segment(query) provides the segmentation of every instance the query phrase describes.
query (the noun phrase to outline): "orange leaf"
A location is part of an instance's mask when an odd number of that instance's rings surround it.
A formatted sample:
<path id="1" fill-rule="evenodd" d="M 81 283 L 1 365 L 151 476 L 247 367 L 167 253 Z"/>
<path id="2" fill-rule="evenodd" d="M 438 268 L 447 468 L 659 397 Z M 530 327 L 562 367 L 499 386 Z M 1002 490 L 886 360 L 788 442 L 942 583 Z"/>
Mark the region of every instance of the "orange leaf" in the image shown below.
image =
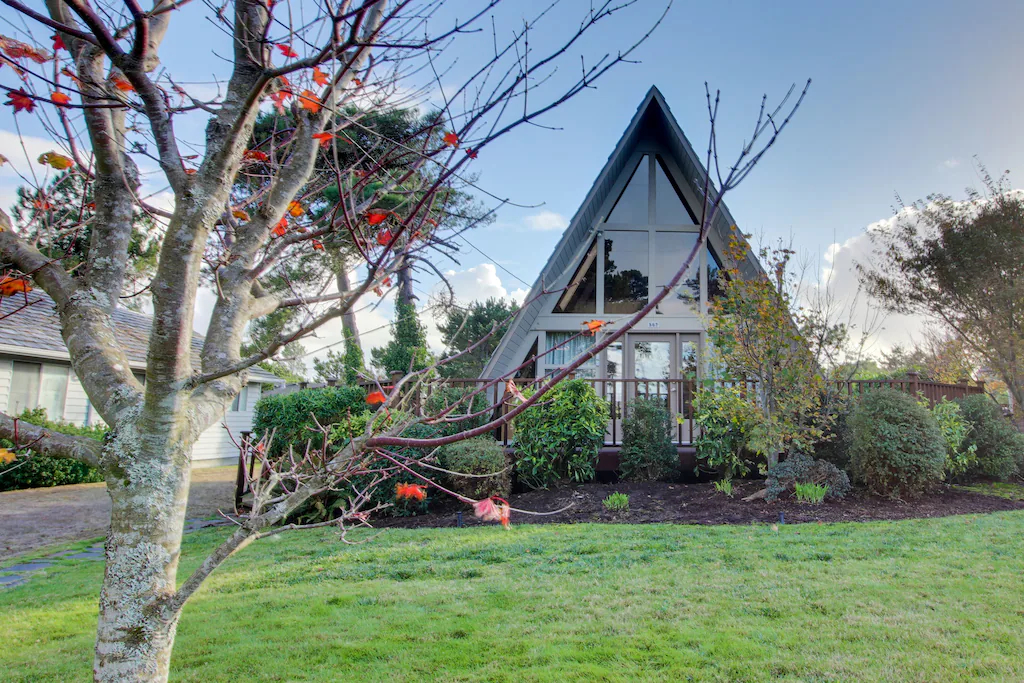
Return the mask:
<path id="1" fill-rule="evenodd" d="M 383 295 L 383 291 L 379 286 L 374 288 L 374 292 L 378 297 L 382 297 Z"/>
<path id="2" fill-rule="evenodd" d="M 7 464 L 14 461 L 16 457 L 15 453 L 5 448 L 0 448 L 0 464 Z"/>
<path id="3" fill-rule="evenodd" d="M 419 501 L 423 501 L 427 495 L 425 486 L 420 484 L 403 484 L 401 483 L 396 485 L 396 498 L 401 499 L 407 499 Z"/>
<path id="4" fill-rule="evenodd" d="M 135 90 L 134 86 L 126 79 L 120 76 L 118 76 L 112 79 L 113 85 L 119 90 L 123 92 L 131 92 Z"/>
<path id="5" fill-rule="evenodd" d="M 25 111 L 31 114 L 35 107 L 35 103 L 34 99 L 21 89 L 8 91 L 8 100 L 5 104 L 14 107 L 14 112 Z"/>
<path id="6" fill-rule="evenodd" d="M 360 79 L 356 78 L 353 78 L 353 83 L 358 87 L 362 87 L 363 83 Z"/>
<path id="7" fill-rule="evenodd" d="M 388 229 L 386 229 L 377 234 L 377 243 L 383 246 L 387 246 L 391 241 L 393 237 L 392 232 Z"/>
<path id="8" fill-rule="evenodd" d="M 4 277 L 0 282 L 0 297 L 7 297 L 19 292 L 26 293 L 33 290 L 27 279 L 12 277 Z"/>
<path id="9" fill-rule="evenodd" d="M 74 162 L 71 158 L 64 156 L 53 151 L 50 151 L 43 154 L 38 157 L 38 164 L 48 165 L 57 170 L 65 170 L 73 166 Z"/>
<path id="10" fill-rule="evenodd" d="M 590 320 L 582 324 L 586 326 L 588 334 L 593 335 L 603 327 L 607 322 L 600 320 Z"/>
<path id="11" fill-rule="evenodd" d="M 276 45 L 277 49 L 286 57 L 291 58 L 295 58 L 299 56 L 290 46 L 284 45 Z"/>
<path id="12" fill-rule="evenodd" d="M 307 89 L 308 90 L 303 90 L 299 97 L 300 102 L 300 106 L 308 110 L 313 114 L 315 114 L 320 110 L 321 106 L 319 99 L 315 93 Z"/>
<path id="13" fill-rule="evenodd" d="M 374 391 L 369 394 L 366 398 L 366 402 L 370 405 L 376 405 L 383 404 L 386 400 L 386 396 L 380 391 Z"/>
<path id="14" fill-rule="evenodd" d="M 327 132 L 313 134 L 312 138 L 318 141 L 321 146 L 325 148 L 330 146 L 331 140 L 335 137 L 334 134 Z"/>
<path id="15" fill-rule="evenodd" d="M 474 515 L 483 521 L 499 521 L 501 514 L 492 498 L 486 498 L 474 503 Z"/>
<path id="16" fill-rule="evenodd" d="M 458 147 L 459 143 L 459 138 L 455 132 L 447 132 L 443 137 L 444 144 L 449 146 Z"/>
<path id="17" fill-rule="evenodd" d="M 387 217 L 389 213 L 383 212 L 370 212 L 366 214 L 369 225 L 374 226 L 381 224 Z"/>
<path id="18" fill-rule="evenodd" d="M 246 150 L 243 154 L 243 159 L 250 161 L 269 162 L 270 158 L 266 153 L 258 150 Z"/>
<path id="19" fill-rule="evenodd" d="M 315 67 L 313 71 L 312 78 L 315 83 L 320 86 L 326 86 L 330 80 L 329 76 L 325 73 L 318 68 L 320 67 Z"/>
<path id="20" fill-rule="evenodd" d="M 316 240 L 312 240 L 312 246 L 314 250 L 323 250 L 324 248 L 323 244 L 320 241 Z"/>
<path id="21" fill-rule="evenodd" d="M 232 210 L 232 216 L 240 220 L 245 221 L 249 221 L 251 216 L 245 211 L 240 209 Z"/>
<path id="22" fill-rule="evenodd" d="M 272 234 L 277 237 L 282 237 L 286 234 L 288 223 L 286 218 L 282 217 L 282 218 L 274 228 L 272 231 Z"/>
<path id="23" fill-rule="evenodd" d="M 392 281 L 390 276 L 386 276 L 382 281 L 383 286 L 390 286 L 392 285 Z"/>
<path id="24" fill-rule="evenodd" d="M 304 209 L 300 203 L 296 201 L 293 201 L 289 203 L 287 211 L 291 216 L 296 218 L 300 216 L 304 213 Z"/>
<path id="25" fill-rule="evenodd" d="M 52 205 L 47 201 L 43 199 L 35 199 L 33 202 L 33 206 L 40 211 L 47 211 L 51 209 Z"/>
<path id="26" fill-rule="evenodd" d="M 53 92 L 50 98 L 52 102 L 58 106 L 66 106 L 71 102 L 71 98 L 67 94 L 59 92 Z"/>
<path id="27" fill-rule="evenodd" d="M 526 398 L 523 394 L 518 388 L 513 380 L 509 379 L 506 385 L 507 391 L 513 395 L 517 400 L 525 402 Z"/>
<path id="28" fill-rule="evenodd" d="M 197 173 L 197 169 L 191 168 L 185 168 L 184 171 L 186 175 L 193 175 Z"/>
<path id="29" fill-rule="evenodd" d="M 51 55 L 43 49 L 35 47 L 26 43 L 4 36 L 0 36 L 0 51 L 9 58 L 14 60 L 27 58 L 38 64 L 45 63 L 51 59 Z"/>

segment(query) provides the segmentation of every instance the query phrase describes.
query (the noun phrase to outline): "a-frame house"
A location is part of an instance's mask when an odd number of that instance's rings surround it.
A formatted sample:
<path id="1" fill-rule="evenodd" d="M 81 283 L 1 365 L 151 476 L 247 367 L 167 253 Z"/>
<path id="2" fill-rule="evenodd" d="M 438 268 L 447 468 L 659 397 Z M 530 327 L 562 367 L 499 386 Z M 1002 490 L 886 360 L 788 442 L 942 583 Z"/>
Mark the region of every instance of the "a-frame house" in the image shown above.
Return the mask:
<path id="1" fill-rule="evenodd" d="M 583 322 L 597 318 L 612 323 L 639 311 L 656 291 L 667 283 L 697 240 L 706 170 L 656 87 L 651 87 L 534 284 L 525 306 L 507 331 L 482 374 L 488 378 L 504 377 L 533 355 L 556 347 L 581 329 Z M 612 418 L 622 414 L 623 402 L 636 394 L 661 395 L 674 413 L 687 414 L 692 380 L 702 375 L 701 360 L 705 339 L 703 318 L 709 299 L 716 297 L 719 271 L 734 221 L 727 207 L 722 206 L 710 233 L 708 243 L 686 280 L 628 334 L 578 371 L 576 376 L 595 379 L 599 393 L 613 402 Z M 521 377 L 541 377 L 569 362 L 596 339 L 584 335 L 546 355 L 517 375 Z M 738 266 L 742 277 L 756 277 L 764 271 L 751 255 Z M 691 430 L 681 428 L 678 441 L 686 443 Z M 611 425 L 610 443 L 617 442 L 618 427 Z"/>

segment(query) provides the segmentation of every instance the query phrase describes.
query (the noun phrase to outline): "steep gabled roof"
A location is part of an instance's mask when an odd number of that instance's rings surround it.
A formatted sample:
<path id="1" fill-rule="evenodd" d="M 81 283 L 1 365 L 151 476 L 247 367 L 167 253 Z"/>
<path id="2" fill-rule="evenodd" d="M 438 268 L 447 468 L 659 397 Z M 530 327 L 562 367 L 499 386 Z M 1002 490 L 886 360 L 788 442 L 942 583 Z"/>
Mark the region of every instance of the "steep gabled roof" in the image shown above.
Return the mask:
<path id="1" fill-rule="evenodd" d="M 0 338 L 0 353 L 4 353 L 62 360 L 69 360 L 69 355 L 61 334 L 55 301 L 39 290 L 34 290 L 28 294 L 28 302 L 36 302 L 24 308 L 25 300 L 21 294 L 0 299 L 0 330 L 4 331 Z M 126 355 L 133 369 L 144 370 L 146 366 L 147 349 L 152 322 L 151 316 L 118 308 L 112 315 L 115 337 Z M 281 379 L 256 366 L 249 370 L 249 381 L 283 383 Z M 194 333 L 192 339 L 193 360 L 197 367 L 204 337 Z"/>
<path id="2" fill-rule="evenodd" d="M 646 140 L 653 141 L 666 148 L 681 170 L 691 196 L 699 198 L 703 196 L 706 174 L 703 164 L 677 122 L 657 87 L 652 86 L 638 108 L 632 119 L 536 280 L 527 299 L 530 303 L 521 310 L 500 343 L 484 371 L 483 377 L 498 377 L 522 362 L 521 354 L 536 320 L 548 303 L 548 297 L 538 297 L 544 286 L 550 286 L 579 259 L 592 238 L 597 215 L 640 143 Z M 711 229 L 720 244 L 728 244 L 730 227 L 736 223 L 723 201 Z M 752 254 L 739 268 L 744 277 L 753 277 L 764 272 Z M 699 213 L 700 206 L 691 207 Z"/>

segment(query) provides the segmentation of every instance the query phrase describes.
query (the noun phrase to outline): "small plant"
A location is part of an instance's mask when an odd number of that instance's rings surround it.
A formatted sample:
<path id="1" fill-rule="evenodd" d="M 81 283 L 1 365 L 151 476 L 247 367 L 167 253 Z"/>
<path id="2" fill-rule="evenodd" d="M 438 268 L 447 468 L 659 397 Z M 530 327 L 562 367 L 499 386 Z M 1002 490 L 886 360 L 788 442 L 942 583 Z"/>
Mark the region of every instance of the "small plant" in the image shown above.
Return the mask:
<path id="1" fill-rule="evenodd" d="M 769 469 L 765 481 L 766 501 L 775 501 L 788 492 L 795 491 L 798 484 L 814 484 L 825 488 L 829 499 L 841 499 L 850 491 L 851 487 L 848 475 L 833 464 L 823 460 L 816 460 L 805 454 L 793 453 L 783 461 Z"/>
<path id="2" fill-rule="evenodd" d="M 629 495 L 618 492 L 610 494 L 603 500 L 603 506 L 608 510 L 612 512 L 617 512 L 628 511 L 629 507 Z"/>
<path id="3" fill-rule="evenodd" d="M 728 497 L 733 497 L 733 481 L 730 479 L 721 479 L 715 481 L 714 484 L 716 491 L 724 494 Z"/>
<path id="4" fill-rule="evenodd" d="M 798 501 L 814 504 L 820 504 L 828 493 L 829 489 L 827 485 L 818 484 L 810 482 L 798 482 L 794 484 L 795 495 Z"/>
<path id="5" fill-rule="evenodd" d="M 622 447 L 620 452 L 622 477 L 628 480 L 641 481 L 650 481 L 670 479 L 676 474 L 679 462 L 677 452 L 671 436 L 672 424 L 670 413 L 661 399 L 653 397 L 639 397 L 629 402 L 628 416 L 624 420 Z"/>
<path id="6" fill-rule="evenodd" d="M 744 401 L 739 387 L 716 387 L 711 385 L 698 388 L 693 402 L 694 420 L 699 430 L 695 444 L 698 459 L 707 467 L 719 471 L 726 480 L 747 474 L 749 469 L 742 454 L 750 439 L 754 423 L 750 408 Z"/>

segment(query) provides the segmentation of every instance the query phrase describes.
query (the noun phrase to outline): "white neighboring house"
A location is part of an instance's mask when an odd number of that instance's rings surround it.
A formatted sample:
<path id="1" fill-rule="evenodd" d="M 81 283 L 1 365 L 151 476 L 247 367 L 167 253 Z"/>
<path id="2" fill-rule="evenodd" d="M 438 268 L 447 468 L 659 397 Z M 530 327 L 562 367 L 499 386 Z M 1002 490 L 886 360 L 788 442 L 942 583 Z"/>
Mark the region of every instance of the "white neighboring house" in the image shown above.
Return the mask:
<path id="1" fill-rule="evenodd" d="M 69 355 L 62 339 L 54 302 L 43 293 L 35 290 L 29 294 L 30 305 L 6 317 L 2 317 L 24 306 L 25 300 L 22 294 L 0 299 L 0 411 L 14 417 L 27 409 L 46 408 L 48 419 L 81 425 L 93 425 L 103 422 L 92 406 L 79 380 L 71 369 Z M 237 441 L 241 432 L 251 430 L 255 405 L 261 395 L 261 383 L 284 384 L 282 380 L 259 368 L 249 371 L 249 381 L 229 408 L 221 422 L 212 426 L 201 435 L 193 450 L 193 467 L 206 467 L 235 464 L 238 460 L 238 452 L 225 427 Z M 116 337 L 139 380 L 145 382 L 146 352 L 152 317 L 118 308 L 113 315 Z M 198 355 L 204 338 L 196 333 L 192 342 L 193 355 Z"/>

